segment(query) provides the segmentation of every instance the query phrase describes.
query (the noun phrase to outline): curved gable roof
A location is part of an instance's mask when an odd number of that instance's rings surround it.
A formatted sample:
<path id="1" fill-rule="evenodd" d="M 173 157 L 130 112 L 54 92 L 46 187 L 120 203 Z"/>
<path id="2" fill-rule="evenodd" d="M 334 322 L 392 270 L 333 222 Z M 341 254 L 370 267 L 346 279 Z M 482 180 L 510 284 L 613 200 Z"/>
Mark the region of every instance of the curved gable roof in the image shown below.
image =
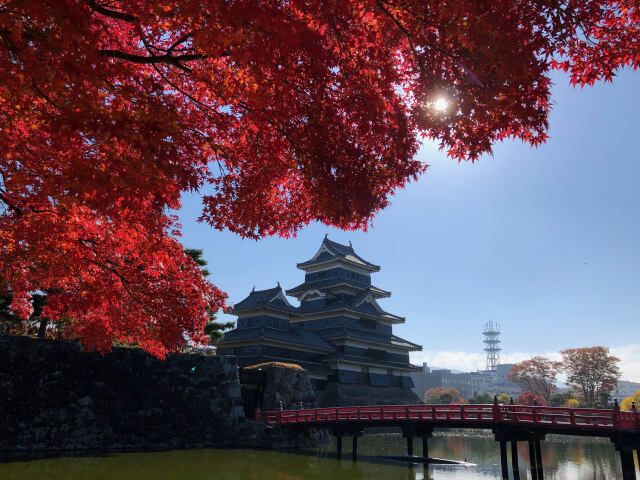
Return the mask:
<path id="1" fill-rule="evenodd" d="M 319 249 L 314 256 L 308 261 L 296 264 L 298 268 L 303 270 L 310 267 L 327 263 L 341 260 L 345 263 L 355 265 L 370 271 L 379 271 L 380 267 L 369 262 L 357 255 L 351 245 L 343 245 L 330 240 L 325 236 Z"/>
<path id="2" fill-rule="evenodd" d="M 292 313 L 297 313 L 299 309 L 290 304 L 287 300 L 279 283 L 276 287 L 265 290 L 252 290 L 248 297 L 227 309 L 229 313 L 236 313 L 240 311 L 254 309 L 261 307 L 270 307 L 279 310 Z"/>

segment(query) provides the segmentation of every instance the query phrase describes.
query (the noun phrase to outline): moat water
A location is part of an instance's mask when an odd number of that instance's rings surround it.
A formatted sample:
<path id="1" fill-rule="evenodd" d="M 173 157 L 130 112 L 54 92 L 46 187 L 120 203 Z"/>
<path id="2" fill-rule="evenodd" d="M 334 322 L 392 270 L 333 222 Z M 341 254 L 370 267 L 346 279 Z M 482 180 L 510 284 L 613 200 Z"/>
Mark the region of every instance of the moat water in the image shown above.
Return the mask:
<path id="1" fill-rule="evenodd" d="M 237 450 L 193 450 L 152 453 L 131 453 L 92 457 L 43 459 L 0 464 L 0 479 L 5 480 L 193 480 L 223 479 L 228 480 L 351 480 L 359 479 L 388 480 L 444 480 L 449 479 L 472 480 L 500 479 L 499 447 L 492 437 L 485 434 L 471 432 L 466 434 L 436 433 L 429 443 L 430 455 L 434 457 L 462 461 L 466 460 L 467 465 L 412 465 L 381 460 L 378 455 L 406 454 L 406 441 L 398 434 L 366 435 L 359 440 L 359 459 L 357 463 L 351 461 L 350 438 L 344 438 L 345 452 L 341 461 L 335 457 L 335 445 L 327 445 L 315 450 L 294 453 L 273 451 Z M 542 444 L 544 478 L 548 480 L 584 480 L 621 478 L 619 460 L 612 444 L 605 440 L 588 439 L 572 437 L 549 436 Z M 519 450 L 520 476 L 522 480 L 529 478 L 527 444 L 521 443 Z M 418 438 L 414 442 L 415 453 L 421 452 L 421 442 Z"/>

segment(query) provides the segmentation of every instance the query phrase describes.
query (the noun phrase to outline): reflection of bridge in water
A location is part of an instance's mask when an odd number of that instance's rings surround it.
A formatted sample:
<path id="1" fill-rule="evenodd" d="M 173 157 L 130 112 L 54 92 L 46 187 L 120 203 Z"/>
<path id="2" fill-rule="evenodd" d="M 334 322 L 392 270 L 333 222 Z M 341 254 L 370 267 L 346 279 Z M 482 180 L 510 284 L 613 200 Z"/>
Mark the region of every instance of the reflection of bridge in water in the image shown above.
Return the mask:
<path id="1" fill-rule="evenodd" d="M 330 429 L 336 437 L 338 458 L 342 456 L 342 437 L 352 436 L 353 460 L 358 458 L 358 437 L 363 435 L 365 428 L 382 427 L 399 427 L 407 441 L 407 453 L 415 461 L 429 461 L 428 442 L 435 428 L 464 428 L 491 429 L 500 446 L 502 477 L 508 480 L 507 442 L 511 442 L 512 471 L 514 480 L 520 479 L 517 450 L 517 441 L 528 442 L 531 474 L 532 480 L 543 480 L 541 447 L 540 442 L 548 434 L 578 435 L 610 438 L 619 453 L 624 480 L 636 480 L 633 452 L 640 450 L 640 414 L 633 405 L 633 411 L 621 411 L 616 401 L 612 409 L 594 409 L 513 405 L 500 405 L 495 398 L 493 404 L 475 405 L 430 405 L 339 407 L 261 412 L 256 410 L 256 420 L 271 426 L 298 430 L 324 428 Z M 417 437 L 422 437 L 422 457 L 413 457 L 413 440 Z"/>

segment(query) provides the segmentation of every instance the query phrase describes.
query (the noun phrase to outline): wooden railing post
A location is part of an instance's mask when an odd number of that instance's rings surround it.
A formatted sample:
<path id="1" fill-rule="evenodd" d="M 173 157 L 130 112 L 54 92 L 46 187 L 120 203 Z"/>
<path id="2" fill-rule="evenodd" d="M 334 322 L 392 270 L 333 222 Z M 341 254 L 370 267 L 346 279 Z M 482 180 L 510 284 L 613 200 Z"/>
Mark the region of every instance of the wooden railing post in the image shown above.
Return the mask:
<path id="1" fill-rule="evenodd" d="M 631 409 L 632 407 L 632 412 L 636 413 L 635 414 L 635 425 L 636 429 L 639 429 L 640 427 L 640 413 L 637 409 L 635 403 L 636 402 L 632 402 Z M 639 455 L 639 460 L 640 458 L 640 453 Z"/>
<path id="2" fill-rule="evenodd" d="M 620 407 L 616 398 L 614 401 L 612 416 L 613 427 L 617 430 L 619 427 L 619 421 Z"/>
<path id="3" fill-rule="evenodd" d="M 570 414 L 570 425 L 576 425 L 575 411 L 572 407 L 570 410 L 569 416 Z"/>
<path id="4" fill-rule="evenodd" d="M 502 417 L 499 404 L 498 403 L 497 395 L 494 395 L 493 408 L 492 406 L 493 420 L 495 422 L 500 422 L 502 421 Z"/>
<path id="5" fill-rule="evenodd" d="M 262 416 L 259 403 L 257 403 L 256 406 L 254 413 L 254 421 L 260 423 L 262 422 Z"/>

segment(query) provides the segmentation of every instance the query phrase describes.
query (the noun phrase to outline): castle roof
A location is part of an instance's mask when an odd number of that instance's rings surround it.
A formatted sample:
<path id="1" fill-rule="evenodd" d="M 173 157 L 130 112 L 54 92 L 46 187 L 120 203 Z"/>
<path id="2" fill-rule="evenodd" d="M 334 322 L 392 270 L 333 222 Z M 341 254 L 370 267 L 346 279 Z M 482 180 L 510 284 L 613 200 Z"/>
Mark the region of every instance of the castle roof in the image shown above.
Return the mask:
<path id="1" fill-rule="evenodd" d="M 304 303 L 300 310 L 300 314 L 321 313 L 330 313 L 340 311 L 346 311 L 372 318 L 386 321 L 393 324 L 404 323 L 405 318 L 387 312 L 382 309 L 376 301 L 372 289 L 368 288 L 353 298 L 340 298 L 332 299 L 325 305 L 316 305 L 306 306 Z"/>
<path id="2" fill-rule="evenodd" d="M 334 351 L 335 347 L 327 342 L 315 332 L 302 328 L 290 326 L 286 331 L 268 327 L 260 327 L 237 329 L 229 331 L 224 333 L 224 337 L 221 343 L 226 344 L 240 342 L 244 340 L 251 340 L 260 339 L 271 340 L 275 342 L 285 343 L 297 346 L 308 347 L 314 349 L 328 351 Z"/>
<path id="3" fill-rule="evenodd" d="M 299 309 L 290 304 L 287 300 L 279 283 L 276 287 L 265 290 L 252 290 L 248 297 L 239 302 L 228 309 L 228 313 L 236 314 L 241 311 L 252 310 L 262 308 L 267 308 L 287 313 L 298 313 Z"/>
<path id="4" fill-rule="evenodd" d="M 343 245 L 329 240 L 326 235 L 319 249 L 312 259 L 304 262 L 296 264 L 299 269 L 306 270 L 312 267 L 328 264 L 340 261 L 347 264 L 362 268 L 371 272 L 379 271 L 380 267 L 369 262 L 357 255 L 351 245 Z"/>
<path id="5" fill-rule="evenodd" d="M 385 367 L 400 370 L 418 371 L 422 370 L 422 367 L 414 365 L 410 363 L 400 362 L 394 362 L 386 360 L 374 359 L 367 357 L 352 355 L 346 355 L 339 352 L 330 354 L 321 361 L 326 363 L 341 362 L 360 364 L 364 364 L 370 366 Z"/>
<path id="6" fill-rule="evenodd" d="M 344 286 L 344 285 L 356 288 L 361 290 L 370 289 L 374 298 L 380 298 L 389 297 L 392 293 L 356 280 L 340 278 L 330 278 L 326 279 L 303 283 L 286 291 L 286 294 L 296 297 L 299 297 L 307 291 L 316 289 L 321 291 L 335 287 Z"/>
<path id="7" fill-rule="evenodd" d="M 393 346 L 408 350 L 409 351 L 421 351 L 423 347 L 394 335 L 388 336 L 373 331 L 369 332 L 364 330 L 345 327 L 333 327 L 328 329 L 323 330 L 322 335 L 324 339 L 350 338 L 356 340 L 389 346 Z"/>

